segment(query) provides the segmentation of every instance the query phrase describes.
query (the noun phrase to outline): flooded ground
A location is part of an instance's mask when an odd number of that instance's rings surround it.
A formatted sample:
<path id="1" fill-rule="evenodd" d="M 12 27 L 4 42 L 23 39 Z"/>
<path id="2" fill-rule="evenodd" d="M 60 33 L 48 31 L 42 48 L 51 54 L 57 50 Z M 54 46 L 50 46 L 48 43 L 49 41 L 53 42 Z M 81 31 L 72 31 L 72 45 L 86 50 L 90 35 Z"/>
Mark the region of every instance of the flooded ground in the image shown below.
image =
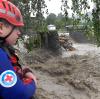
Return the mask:
<path id="1" fill-rule="evenodd" d="M 76 43 L 72 45 L 74 46 L 73 47 L 77 48 L 76 49 L 75 51 L 71 51 L 65 52 L 67 51 L 63 50 L 62 57 L 68 57 L 74 55 L 82 55 L 95 54 L 93 55 L 98 54 L 100 53 L 100 47 L 95 46 L 97 45 L 90 44 L 86 43 L 88 44 L 82 44 Z"/>
<path id="2" fill-rule="evenodd" d="M 51 52 L 44 50 L 39 50 L 34 52 L 34 51 L 29 54 L 27 54 L 26 59 L 27 63 L 30 64 L 31 67 L 36 75 L 38 79 L 38 86 L 36 94 L 38 99 L 100 99 L 100 54 L 100 48 L 98 48 L 94 45 L 90 44 L 75 44 L 74 46 L 76 49 L 76 51 L 72 51 L 66 52 L 63 50 L 62 56 L 54 56 Z"/>

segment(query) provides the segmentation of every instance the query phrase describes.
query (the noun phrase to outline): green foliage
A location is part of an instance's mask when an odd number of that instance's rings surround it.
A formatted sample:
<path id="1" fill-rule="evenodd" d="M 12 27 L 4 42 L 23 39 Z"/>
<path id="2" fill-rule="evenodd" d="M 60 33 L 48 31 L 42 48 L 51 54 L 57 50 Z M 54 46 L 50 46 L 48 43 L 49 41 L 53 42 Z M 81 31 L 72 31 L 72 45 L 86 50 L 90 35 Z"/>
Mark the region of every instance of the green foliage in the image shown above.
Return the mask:
<path id="1" fill-rule="evenodd" d="M 37 36 L 30 36 L 28 40 L 25 44 L 27 49 L 29 50 L 27 51 L 31 51 L 35 48 L 40 48 L 41 46 L 41 40 L 40 35 L 35 35 Z"/>
<path id="2" fill-rule="evenodd" d="M 96 7 L 98 8 L 94 9 L 93 9 L 92 13 L 93 17 L 92 19 L 93 23 L 93 28 L 95 36 L 94 34 L 94 36 L 99 47 L 100 45 L 100 1 L 96 0 Z"/>
<path id="3" fill-rule="evenodd" d="M 89 15 L 90 13 L 88 12 L 90 8 L 91 5 L 89 5 L 89 1 L 87 0 L 71 0 L 72 2 L 72 6 L 70 7 L 68 5 L 68 0 L 62 0 L 62 4 L 63 4 L 62 6 L 64 10 L 65 14 L 65 16 L 69 13 L 66 11 L 70 8 L 72 10 L 73 10 L 73 14 L 72 14 L 74 25 L 76 25 L 80 24 L 80 22 L 84 24 L 85 24 L 86 28 L 85 27 L 86 31 L 85 29 L 87 35 L 91 37 L 95 37 L 93 38 L 95 39 L 97 44 L 98 44 L 99 47 L 100 45 L 100 0 L 91 0 L 92 4 L 93 2 L 95 6 L 94 7 L 92 10 L 92 14 L 90 15 Z"/>
<path id="4" fill-rule="evenodd" d="M 47 16 L 46 21 L 48 25 L 52 24 L 55 25 L 56 17 L 57 16 L 53 13 L 51 13 Z"/>
<path id="5" fill-rule="evenodd" d="M 12 0 L 12 2 L 18 6 L 21 10 L 25 21 L 25 25 L 24 30 L 26 33 L 30 33 L 30 29 L 32 32 L 33 30 L 39 32 L 47 31 L 47 25 L 49 24 L 53 24 L 57 26 L 57 29 L 59 29 L 63 27 L 64 26 L 74 24 L 72 25 L 84 24 L 86 26 L 85 30 L 87 35 L 91 37 L 94 37 L 99 47 L 100 45 L 100 0 L 89 0 L 95 5 L 92 11 L 92 13 L 93 14 L 89 15 L 89 12 L 88 12 L 91 6 L 90 4 L 89 6 L 88 0 L 71 0 L 72 1 L 72 5 L 71 8 L 68 4 L 68 2 L 69 0 L 62 0 L 62 4 L 61 8 L 64 12 L 64 16 L 62 15 L 60 15 L 56 16 L 56 15 L 52 13 L 47 17 L 46 22 L 45 19 L 43 16 L 44 12 L 43 9 L 46 8 L 45 0 L 32 0 L 28 1 L 29 0 Z M 72 18 L 69 18 L 68 16 L 69 12 L 68 14 L 68 9 L 74 10 L 73 11 Z M 30 13 L 32 13 L 37 16 L 32 18 L 30 17 Z M 31 1 L 31 8 L 30 10 L 29 2 Z M 73 24 L 72 22 L 73 20 Z"/>
<path id="6" fill-rule="evenodd" d="M 55 25 L 57 29 L 58 30 L 63 28 L 67 25 L 72 25 L 73 23 L 73 19 L 68 17 L 67 18 L 61 13 L 57 14 L 59 15 L 57 17 L 54 13 L 50 13 L 52 14 L 48 15 L 46 21 L 48 25 L 51 24 Z"/>
<path id="7" fill-rule="evenodd" d="M 32 6 L 33 14 L 35 14 L 35 17 L 32 18 L 33 22 L 32 20 L 33 24 L 32 24 L 34 31 L 39 32 L 43 32 L 48 30 L 46 30 L 47 28 L 47 24 L 46 26 L 45 20 L 43 16 L 44 12 L 43 9 L 46 8 L 46 5 L 44 0 L 32 0 Z"/>
<path id="8" fill-rule="evenodd" d="M 25 25 L 24 28 L 24 33 L 28 34 L 29 36 L 30 34 L 29 35 L 31 29 L 31 31 L 37 31 L 35 32 L 41 31 L 45 31 L 45 23 L 43 15 L 44 13 L 43 9 L 46 8 L 46 5 L 44 0 L 12 0 L 13 3 L 17 6 L 18 6 L 18 7 L 21 11 L 23 16 Z M 36 16 L 32 17 L 30 15 L 32 12 L 34 16 L 35 15 Z M 31 7 L 30 5 L 31 3 Z"/>
<path id="9" fill-rule="evenodd" d="M 59 13 L 56 19 L 55 24 L 58 30 L 59 29 L 64 28 L 66 23 L 65 22 L 64 14 L 63 16 L 62 13 Z"/>

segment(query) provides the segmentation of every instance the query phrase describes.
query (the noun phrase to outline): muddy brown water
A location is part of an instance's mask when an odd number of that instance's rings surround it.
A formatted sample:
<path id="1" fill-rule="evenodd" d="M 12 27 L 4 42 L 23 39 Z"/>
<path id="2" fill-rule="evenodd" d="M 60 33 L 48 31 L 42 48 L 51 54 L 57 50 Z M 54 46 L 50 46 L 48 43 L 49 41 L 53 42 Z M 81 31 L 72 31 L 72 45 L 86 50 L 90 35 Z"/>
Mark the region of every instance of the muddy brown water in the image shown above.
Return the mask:
<path id="1" fill-rule="evenodd" d="M 75 46 L 77 50 L 73 52 L 67 52 L 63 51 L 62 58 L 61 56 L 55 57 L 51 55 L 48 51 L 37 52 L 31 53 L 31 56 L 29 56 L 29 60 L 27 58 L 27 61 L 32 61 L 30 62 L 28 62 L 33 70 L 38 79 L 38 85 L 36 94 L 38 99 L 100 99 L 100 57 L 99 52 L 100 54 L 100 48 L 98 48 L 94 45 L 88 44 L 77 44 L 73 46 Z"/>

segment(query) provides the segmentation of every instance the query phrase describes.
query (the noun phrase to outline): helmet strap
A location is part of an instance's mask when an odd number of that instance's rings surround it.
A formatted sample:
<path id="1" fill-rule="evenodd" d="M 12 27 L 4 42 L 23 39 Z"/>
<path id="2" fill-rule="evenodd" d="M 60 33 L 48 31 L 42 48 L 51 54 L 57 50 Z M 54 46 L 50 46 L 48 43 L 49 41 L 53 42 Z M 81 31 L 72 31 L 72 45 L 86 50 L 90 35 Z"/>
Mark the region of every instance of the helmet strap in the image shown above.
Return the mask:
<path id="1" fill-rule="evenodd" d="M 11 35 L 15 28 L 15 26 L 14 26 L 7 36 L 3 37 L 4 40 Z"/>
<path id="2" fill-rule="evenodd" d="M 0 37 L 0 43 L 1 45 L 5 43 L 5 39 L 11 35 L 15 28 L 15 26 L 14 26 L 11 31 L 10 31 L 6 37 Z"/>

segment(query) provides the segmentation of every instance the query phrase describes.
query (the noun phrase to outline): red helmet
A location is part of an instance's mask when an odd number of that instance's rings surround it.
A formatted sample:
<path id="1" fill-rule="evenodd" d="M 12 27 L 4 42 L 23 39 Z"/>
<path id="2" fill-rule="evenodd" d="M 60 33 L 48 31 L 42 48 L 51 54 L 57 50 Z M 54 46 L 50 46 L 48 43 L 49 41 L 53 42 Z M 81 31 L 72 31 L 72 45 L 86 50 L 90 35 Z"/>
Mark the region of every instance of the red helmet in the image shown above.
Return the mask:
<path id="1" fill-rule="evenodd" d="M 14 25 L 15 26 L 24 26 L 23 20 L 20 10 L 13 4 L 9 1 L 5 0 L 0 0 L 0 18 L 2 18 L 6 20 L 10 23 Z"/>

